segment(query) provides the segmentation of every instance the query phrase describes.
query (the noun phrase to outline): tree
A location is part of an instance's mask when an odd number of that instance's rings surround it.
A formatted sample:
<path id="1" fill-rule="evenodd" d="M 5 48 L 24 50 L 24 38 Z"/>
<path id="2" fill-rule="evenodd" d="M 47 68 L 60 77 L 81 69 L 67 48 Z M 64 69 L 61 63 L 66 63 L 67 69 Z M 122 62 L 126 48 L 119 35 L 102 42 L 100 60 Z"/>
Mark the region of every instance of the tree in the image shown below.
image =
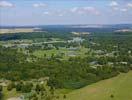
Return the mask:
<path id="1" fill-rule="evenodd" d="M 35 88 L 35 89 L 38 94 L 41 90 L 41 88 L 39 84 L 37 84 Z"/>
<path id="2" fill-rule="evenodd" d="M 54 56 L 54 53 L 52 53 L 51 58 L 54 58 L 55 54 Z"/>
<path id="3" fill-rule="evenodd" d="M 35 98 L 34 96 L 32 100 L 38 100 L 38 97 L 36 95 Z"/>
<path id="4" fill-rule="evenodd" d="M 51 86 L 50 91 L 53 96 L 54 94 L 54 92 L 55 90 L 53 86 Z"/>
<path id="5" fill-rule="evenodd" d="M 26 84 L 22 85 L 21 90 L 24 94 L 25 93 L 31 92 L 31 90 L 33 86 L 33 84 L 31 83 L 24 83 Z"/>
<path id="6" fill-rule="evenodd" d="M 16 85 L 16 91 L 21 91 L 22 90 L 23 82 L 18 82 Z"/>
<path id="7" fill-rule="evenodd" d="M 10 91 L 15 87 L 15 84 L 12 82 L 10 82 L 7 87 L 7 90 Z"/>
<path id="8" fill-rule="evenodd" d="M 2 92 L 3 88 L 0 84 L 0 100 L 2 100 L 3 95 Z"/>
<path id="9" fill-rule="evenodd" d="M 44 54 L 44 58 L 45 57 L 48 55 Z"/>

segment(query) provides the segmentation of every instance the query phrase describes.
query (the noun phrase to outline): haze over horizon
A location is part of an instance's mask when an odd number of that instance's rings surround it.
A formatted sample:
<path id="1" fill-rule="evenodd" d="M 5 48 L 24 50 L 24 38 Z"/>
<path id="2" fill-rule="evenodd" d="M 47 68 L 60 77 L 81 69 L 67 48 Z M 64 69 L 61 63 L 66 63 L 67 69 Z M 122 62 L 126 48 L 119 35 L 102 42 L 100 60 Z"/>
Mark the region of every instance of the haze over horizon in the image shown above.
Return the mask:
<path id="1" fill-rule="evenodd" d="M 29 1 L 23 0 L 1 0 L 0 3 L 0 26 L 5 25 L 17 25 L 21 26 L 28 25 L 56 25 L 83 24 L 132 24 L 132 17 L 131 19 L 132 13 L 132 0 L 93 0 L 95 1 L 89 0 L 27 0 Z"/>

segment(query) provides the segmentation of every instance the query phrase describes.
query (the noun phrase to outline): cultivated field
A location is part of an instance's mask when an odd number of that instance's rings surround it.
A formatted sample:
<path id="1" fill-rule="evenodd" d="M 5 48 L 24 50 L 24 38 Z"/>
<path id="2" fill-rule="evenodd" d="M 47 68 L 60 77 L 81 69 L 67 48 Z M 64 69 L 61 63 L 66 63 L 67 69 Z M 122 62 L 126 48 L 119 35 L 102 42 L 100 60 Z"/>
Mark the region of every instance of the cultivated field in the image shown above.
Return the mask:
<path id="1" fill-rule="evenodd" d="M 9 29 L 0 29 L 0 34 L 13 33 L 21 33 L 34 32 L 35 31 L 34 28 L 13 28 Z"/>

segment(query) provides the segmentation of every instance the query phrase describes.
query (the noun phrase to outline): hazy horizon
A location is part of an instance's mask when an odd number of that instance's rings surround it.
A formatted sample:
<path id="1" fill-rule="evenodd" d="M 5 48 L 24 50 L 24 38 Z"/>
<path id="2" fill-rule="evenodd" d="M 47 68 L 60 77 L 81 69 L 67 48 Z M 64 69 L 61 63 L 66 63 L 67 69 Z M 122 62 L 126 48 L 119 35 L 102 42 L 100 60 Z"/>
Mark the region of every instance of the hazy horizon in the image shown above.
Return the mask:
<path id="1" fill-rule="evenodd" d="M 39 26 L 37 27 L 42 26 L 72 26 L 73 25 L 74 26 L 83 25 L 81 26 L 86 25 L 86 26 L 89 25 L 89 26 L 92 25 L 90 26 L 94 25 L 92 26 L 96 25 L 94 26 L 98 25 L 102 26 L 100 25 L 104 26 L 107 25 L 105 26 L 109 25 L 107 26 L 112 25 L 132 25 L 132 23 L 116 23 L 114 24 L 40 24 L 36 25 L 38 24 L 34 25 L 0 25 L 0 27 L 35 27 Z"/>

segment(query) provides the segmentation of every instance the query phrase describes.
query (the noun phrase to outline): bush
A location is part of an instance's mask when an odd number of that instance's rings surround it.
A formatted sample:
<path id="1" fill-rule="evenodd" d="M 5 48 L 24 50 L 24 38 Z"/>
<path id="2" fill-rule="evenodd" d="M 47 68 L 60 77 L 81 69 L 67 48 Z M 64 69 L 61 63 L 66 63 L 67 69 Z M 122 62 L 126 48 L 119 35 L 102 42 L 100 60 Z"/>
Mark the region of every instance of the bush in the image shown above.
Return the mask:
<path id="1" fill-rule="evenodd" d="M 22 90 L 23 82 L 18 82 L 16 85 L 16 91 L 21 91 Z"/>
<path id="2" fill-rule="evenodd" d="M 109 96 L 112 98 L 114 98 L 114 95 L 112 94 Z"/>
<path id="3" fill-rule="evenodd" d="M 2 92 L 3 88 L 4 87 L 0 85 L 0 92 Z"/>
<path id="4" fill-rule="evenodd" d="M 66 96 L 66 95 L 64 95 L 63 97 L 65 100 Z"/>

